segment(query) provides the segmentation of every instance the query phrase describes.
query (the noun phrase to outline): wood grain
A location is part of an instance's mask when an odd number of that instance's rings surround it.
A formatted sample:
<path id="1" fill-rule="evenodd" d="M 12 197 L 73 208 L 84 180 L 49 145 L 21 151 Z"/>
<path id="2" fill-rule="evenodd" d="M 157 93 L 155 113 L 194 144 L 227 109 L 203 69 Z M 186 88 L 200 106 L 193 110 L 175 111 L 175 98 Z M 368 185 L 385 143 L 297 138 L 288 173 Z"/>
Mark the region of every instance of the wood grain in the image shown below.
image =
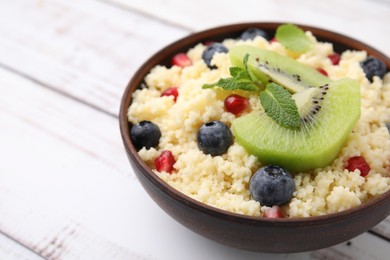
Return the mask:
<path id="1" fill-rule="evenodd" d="M 244 22 L 258 22 L 265 21 L 301 23 L 335 31 L 355 38 L 369 44 L 390 56 L 390 46 L 387 44 L 390 40 L 390 34 L 389 21 L 390 6 L 386 0 L 380 1 L 354 0 L 356 1 L 344 0 L 313 1 L 303 0 L 280 0 L 274 1 L 260 0 L 256 1 L 244 0 L 238 2 L 235 0 L 227 0 L 223 2 L 203 0 L 189 1 L 165 0 L 166 1 L 152 0 L 149 1 L 147 6 L 143 0 L 103 0 L 107 2 L 114 2 L 124 6 L 132 10 L 137 10 L 168 22 L 177 23 L 196 31 L 225 24 Z"/>
<path id="2" fill-rule="evenodd" d="M 390 242 L 390 216 L 388 217 L 372 229 L 371 232 L 373 232 L 373 233 L 383 237 L 383 239 L 388 240 L 386 241 Z"/>
<path id="3" fill-rule="evenodd" d="M 108 234 L 114 231 L 116 237 L 125 228 L 134 228 L 135 223 L 129 227 L 123 224 L 129 222 L 124 218 L 131 219 L 132 207 L 136 202 L 126 198 L 136 198 L 141 190 L 130 168 L 121 144 L 116 119 L 44 88 L 19 76 L 0 69 L 0 91 L 7 94 L 0 97 L 0 143 L 8 148 L 5 159 L 0 166 L 0 231 L 21 243 L 46 259 L 145 259 L 141 254 L 113 243 L 85 227 L 87 226 L 100 231 L 108 229 Z"/>
<path id="4" fill-rule="evenodd" d="M 112 243 L 75 222 L 53 212 L 48 211 L 47 207 L 43 208 L 35 207 L 33 208 L 20 198 L 18 194 L 13 194 L 0 186 L 0 191 L 3 195 L 0 199 L 0 215 L 2 219 L 0 226 L 2 231 L 27 247 L 31 250 L 29 253 L 25 250 L 20 253 L 14 252 L 12 256 L 15 259 L 41 259 L 38 255 L 42 256 L 45 259 L 55 260 L 64 259 L 144 259 L 144 257 L 132 251 Z M 14 248 L 8 247 L 8 251 Z M 2 251 L 0 246 L 0 257 Z"/>
<path id="5" fill-rule="evenodd" d="M 26 248 L 22 246 L 18 243 L 6 236 L 0 233 L 0 259 L 24 260 L 41 260 L 45 259 L 41 257 L 37 254 Z"/>
<path id="6" fill-rule="evenodd" d="M 185 30 L 172 27 L 144 17 L 138 14 L 123 10 L 107 4 L 90 0 L 77 2 L 56 0 L 43 1 L 16 0 L 0 6 L 0 64 L 32 79 L 47 87 L 101 109 L 113 115 L 117 114 L 121 94 L 134 70 L 153 53 L 165 45 L 187 34 Z"/>
<path id="7" fill-rule="evenodd" d="M 388 246 L 388 242 L 380 239 L 375 239 L 371 237 L 369 233 L 365 233 L 350 241 L 333 247 L 321 250 L 315 251 L 311 253 L 311 259 L 349 259 L 353 260 L 358 259 L 370 259 L 375 260 L 386 259 L 390 252 L 390 247 Z M 368 242 L 371 244 L 369 245 L 365 244 Z M 373 239 L 371 243 L 369 242 L 372 238 Z M 369 250 L 365 249 L 369 246 Z"/>

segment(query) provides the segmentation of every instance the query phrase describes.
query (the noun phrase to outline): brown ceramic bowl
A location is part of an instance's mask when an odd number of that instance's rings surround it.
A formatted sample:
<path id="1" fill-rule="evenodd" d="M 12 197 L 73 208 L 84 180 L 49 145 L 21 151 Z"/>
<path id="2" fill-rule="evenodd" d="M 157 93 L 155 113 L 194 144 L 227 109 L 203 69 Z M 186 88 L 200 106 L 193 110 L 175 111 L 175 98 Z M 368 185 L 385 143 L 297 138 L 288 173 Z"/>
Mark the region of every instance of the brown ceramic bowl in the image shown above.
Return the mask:
<path id="1" fill-rule="evenodd" d="M 124 93 L 120 108 L 120 128 L 123 141 L 130 162 L 139 180 L 144 188 L 157 204 L 167 213 L 179 222 L 190 229 L 210 239 L 230 246 L 254 251 L 280 253 L 308 251 L 328 247 L 350 239 L 370 229 L 390 214 L 390 191 L 367 202 L 360 206 L 338 213 L 315 217 L 299 218 L 271 219 L 241 215 L 214 208 L 194 200 L 171 187 L 154 174 L 140 158 L 129 136 L 129 125 L 127 119 L 127 110 L 132 101 L 132 93 L 143 83 L 145 75 L 156 65 L 160 64 L 170 66 L 170 59 L 176 53 L 186 51 L 200 42 L 213 41 L 220 41 L 226 38 L 236 38 L 246 29 L 250 27 L 257 27 L 265 30 L 272 36 L 279 23 L 247 23 L 224 26 L 192 34 L 167 46 L 155 54 L 141 66 L 130 81 Z M 390 69 L 390 59 L 380 52 L 361 42 L 333 32 L 313 27 L 298 25 L 305 30 L 310 30 L 319 40 L 333 43 L 335 51 L 339 53 L 347 49 L 367 50 L 368 54 L 380 58 Z"/>

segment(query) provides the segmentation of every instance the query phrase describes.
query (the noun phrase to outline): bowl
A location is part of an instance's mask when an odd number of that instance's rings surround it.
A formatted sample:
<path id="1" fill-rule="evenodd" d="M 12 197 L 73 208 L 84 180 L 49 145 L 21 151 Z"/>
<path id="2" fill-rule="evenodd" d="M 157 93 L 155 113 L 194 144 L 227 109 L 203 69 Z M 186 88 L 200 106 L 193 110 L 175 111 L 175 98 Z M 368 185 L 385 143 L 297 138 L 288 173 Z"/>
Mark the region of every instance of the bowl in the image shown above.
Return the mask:
<path id="1" fill-rule="evenodd" d="M 242 215 L 218 209 L 199 202 L 183 194 L 170 186 L 153 173 L 138 155 L 129 135 L 130 124 L 127 119 L 127 111 L 132 101 L 132 93 L 143 84 L 144 78 L 156 64 L 170 66 L 171 57 L 180 52 L 185 52 L 199 42 L 218 41 L 228 38 L 236 38 L 246 29 L 250 27 L 260 28 L 273 35 L 279 23 L 241 23 L 214 28 L 189 35 L 167 46 L 155 54 L 138 69 L 128 84 L 124 92 L 120 107 L 119 121 L 122 140 L 131 165 L 143 187 L 153 200 L 168 214 L 181 224 L 207 238 L 229 246 L 253 251 L 275 253 L 284 253 L 308 251 L 328 247 L 348 240 L 370 229 L 390 214 L 390 191 L 383 194 L 356 207 L 337 213 L 313 217 L 272 219 Z M 321 41 L 333 42 L 335 52 L 340 53 L 347 49 L 365 50 L 369 54 L 382 60 L 390 69 L 390 59 L 380 52 L 361 42 L 343 35 L 323 29 L 297 24 L 302 29 L 309 30 Z"/>

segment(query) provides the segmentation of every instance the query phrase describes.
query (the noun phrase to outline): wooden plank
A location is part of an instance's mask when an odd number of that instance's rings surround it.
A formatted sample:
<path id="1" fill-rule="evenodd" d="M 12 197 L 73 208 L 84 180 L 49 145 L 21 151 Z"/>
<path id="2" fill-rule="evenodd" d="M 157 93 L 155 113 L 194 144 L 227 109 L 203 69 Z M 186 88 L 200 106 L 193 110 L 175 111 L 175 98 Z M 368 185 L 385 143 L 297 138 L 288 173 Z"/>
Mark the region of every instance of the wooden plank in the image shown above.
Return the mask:
<path id="1" fill-rule="evenodd" d="M 26 201 L 20 200 L 19 196 L 0 187 L 0 191 L 3 195 L 0 199 L 0 215 L 2 218 L 0 229 L 31 249 L 30 255 L 36 258 L 28 258 L 30 259 L 41 259 L 37 256 L 40 255 L 46 259 L 124 259 L 144 259 L 143 257 L 131 251 L 110 242 L 93 232 L 81 226 L 77 223 L 53 212 L 47 212 L 47 208 L 32 208 Z M 19 247 L 20 256 L 27 255 Z M 7 247 L 7 251 L 13 249 L 14 245 Z M 19 256 L 16 252 L 14 256 Z M 33 250 L 37 255 L 33 254 Z"/>
<path id="2" fill-rule="evenodd" d="M 378 260 L 382 260 L 388 259 L 390 252 L 390 247 L 388 241 L 383 240 L 372 236 L 368 233 L 365 233 L 349 241 L 330 248 L 315 251 L 310 254 L 311 259 L 352 259 L 350 260 L 360 259 L 364 260 L 367 259 Z M 371 243 L 368 245 L 365 243 Z"/>
<path id="3" fill-rule="evenodd" d="M 116 119 L 101 113 L 40 87 L 33 83 L 0 69 L 0 91 L 4 94 L 0 98 L 0 140 L 3 160 L 0 166 L 0 231 L 47 259 L 142 259 L 138 254 L 112 243 L 84 227 L 79 226 L 81 221 L 100 226 L 105 223 L 104 211 L 100 221 L 94 222 L 95 216 L 102 213 L 102 209 L 115 212 L 120 204 L 115 203 L 124 192 L 112 193 L 122 182 L 122 191 L 136 184 L 135 177 L 130 168 L 120 142 L 119 132 Z M 73 216 L 78 222 L 71 221 L 64 215 Z"/>
<path id="4" fill-rule="evenodd" d="M 0 233 L 0 259 L 24 260 L 43 260 L 43 258 L 38 255 L 30 250 L 22 246 L 4 235 Z"/>
<path id="5" fill-rule="evenodd" d="M 0 97 L 0 140 L 3 159 L 0 168 L 0 231 L 6 234 L 47 259 L 148 259 L 150 252 L 131 248 L 148 222 L 134 223 L 134 209 L 142 213 L 144 201 L 148 199 L 131 170 L 121 143 L 117 119 L 113 118 L 58 94 L 40 87 L 36 84 L 4 70 L 0 69 L 0 92 L 7 94 Z M 105 237 L 121 237 L 124 230 L 127 248 L 112 242 Z M 157 207 L 150 200 L 149 205 Z M 146 196 L 139 199 L 141 193 Z M 151 231 L 148 236 L 154 235 Z"/>
<path id="6" fill-rule="evenodd" d="M 390 243 L 390 216 L 388 217 L 372 229 L 371 231 L 376 234 L 383 237 L 383 238 L 388 240 Z"/>
<path id="7" fill-rule="evenodd" d="M 274 255 L 248 252 L 226 247 L 207 240 L 179 225 L 154 204 L 135 179 L 121 145 L 116 119 L 41 87 L 36 84 L 4 70 L 0 69 L 0 91 L 5 94 L 0 96 L 0 140 L 4 159 L 0 165 L 0 231 L 11 237 L 48 259 L 182 259 L 184 255 L 188 260 L 197 259 L 310 259 L 314 257 L 321 260 L 324 256 L 337 256 L 342 253 L 351 257 L 360 256 L 364 259 L 382 259 L 390 253 L 387 241 L 366 233 L 352 240 L 352 244 L 360 248 L 359 255 L 353 250 L 348 249 L 343 244 L 316 252 Z"/>
<path id="8" fill-rule="evenodd" d="M 129 9 L 144 13 L 169 22 L 180 24 L 196 31 L 220 25 L 243 22 L 264 21 L 285 21 L 306 24 L 332 30 L 350 36 L 367 43 L 368 43 L 390 56 L 390 48 L 388 44 L 390 40 L 390 28 L 388 27 L 389 21 L 390 6 L 387 1 L 347 0 L 312 1 L 302 0 L 293 1 L 285 0 L 272 1 L 262 0 L 255 1 L 245 0 L 238 2 L 234 0 L 227 0 L 222 3 L 217 1 L 200 0 L 196 1 L 186 1 L 168 0 L 164 1 L 154 0 L 150 0 L 146 6 L 144 0 L 103 0 L 107 2 L 113 2 Z"/>
<path id="9" fill-rule="evenodd" d="M 0 64 L 17 72 L 25 75 L 51 88 L 115 115 L 118 111 L 120 97 L 132 74 L 150 55 L 165 45 L 187 34 L 186 30 L 161 23 L 138 14 L 123 10 L 111 5 L 91 0 L 81 1 L 70 1 L 60 0 L 42 1 L 17 0 L 0 3 Z"/>

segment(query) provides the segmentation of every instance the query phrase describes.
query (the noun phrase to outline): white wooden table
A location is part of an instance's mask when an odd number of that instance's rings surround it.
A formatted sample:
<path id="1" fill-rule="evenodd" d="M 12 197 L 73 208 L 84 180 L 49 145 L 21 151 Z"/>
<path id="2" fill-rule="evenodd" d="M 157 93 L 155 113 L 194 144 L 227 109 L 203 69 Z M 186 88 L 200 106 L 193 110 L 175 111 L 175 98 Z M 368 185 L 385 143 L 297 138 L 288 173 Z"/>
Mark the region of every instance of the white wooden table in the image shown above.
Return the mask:
<path id="1" fill-rule="evenodd" d="M 128 163 L 120 137 L 117 117 L 121 95 L 129 79 L 139 65 L 155 52 L 167 44 L 193 32 L 223 24 L 250 21 L 285 21 L 308 24 L 333 30 L 366 42 L 390 56 L 390 0 L 336 0 L 320 1 L 298 0 L 253 1 L 245 0 L 236 1 L 124 0 L 82 0 L 78 1 L 58 0 L 0 0 L 0 229 L 0 259 L 273 259 L 390 259 L 390 217 L 373 229 L 345 243 L 317 251 L 285 255 L 270 255 L 237 250 L 214 243 L 186 229 L 166 215 L 143 191 Z"/>

